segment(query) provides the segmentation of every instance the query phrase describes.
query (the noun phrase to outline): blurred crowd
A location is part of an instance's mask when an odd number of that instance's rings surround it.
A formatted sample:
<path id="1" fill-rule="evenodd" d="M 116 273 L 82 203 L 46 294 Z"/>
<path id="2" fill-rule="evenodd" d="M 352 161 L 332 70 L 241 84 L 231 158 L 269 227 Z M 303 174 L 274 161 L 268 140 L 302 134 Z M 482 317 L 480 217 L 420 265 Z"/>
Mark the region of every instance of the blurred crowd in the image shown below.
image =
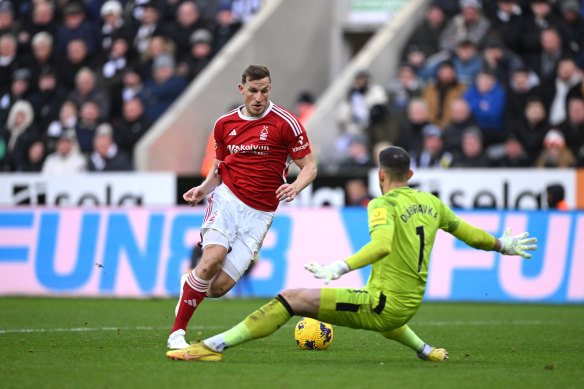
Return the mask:
<path id="1" fill-rule="evenodd" d="M 580 167 L 584 166 L 584 92 L 582 80 L 584 75 L 584 23 L 581 0 L 438 0 L 432 2 L 404 49 L 396 77 L 387 85 L 379 85 L 366 70 L 359 72 L 337 115 L 341 133 L 336 142 L 336 155 L 341 156 L 329 168 L 333 170 L 374 166 L 373 156 L 379 147 L 391 144 L 402 146 L 411 153 L 413 167 Z"/>
<path id="2" fill-rule="evenodd" d="M 400 55 L 401 61 L 396 77 L 386 85 L 377 84 L 367 70 L 359 71 L 336 116 L 341 133 L 335 143 L 335 161 L 320 164 L 321 170 L 337 171 L 376 166 L 374 157 L 381 148 L 394 143 L 410 151 L 414 167 L 565 167 L 584 166 L 584 23 L 581 0 L 437 0 L 432 2 Z M 57 174 L 85 171 L 132 170 L 134 145 L 247 20 L 260 8 L 264 0 L 0 0 L 0 172 L 46 172 Z M 314 109 L 314 96 L 308 91 L 301 93 L 293 110 L 305 124 Z"/>
<path id="3" fill-rule="evenodd" d="M 175 100 L 221 48 L 260 7 L 264 0 L 0 0 L 0 172 L 44 172 L 59 174 L 86 171 L 106 171 L 133 170 L 132 157 L 134 146 L 151 125 Z"/>

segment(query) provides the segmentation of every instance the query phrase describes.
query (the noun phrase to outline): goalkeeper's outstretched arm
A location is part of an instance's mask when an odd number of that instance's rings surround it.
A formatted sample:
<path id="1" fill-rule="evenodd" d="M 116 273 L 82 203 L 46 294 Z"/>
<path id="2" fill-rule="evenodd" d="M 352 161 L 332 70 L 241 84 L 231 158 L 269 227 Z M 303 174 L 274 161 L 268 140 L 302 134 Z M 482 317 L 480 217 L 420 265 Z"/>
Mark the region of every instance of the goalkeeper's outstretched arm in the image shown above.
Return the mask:
<path id="1" fill-rule="evenodd" d="M 381 259 L 390 253 L 390 248 L 387 242 L 391 240 L 390 232 L 382 230 L 374 230 L 371 235 L 372 239 L 369 243 L 362 247 L 359 251 L 343 261 L 336 261 L 329 265 L 321 265 L 315 262 L 305 265 L 306 269 L 313 273 L 316 278 L 321 278 L 325 280 L 326 285 L 332 280 L 340 278 L 344 274 L 348 272 L 371 264 Z"/>
<path id="2" fill-rule="evenodd" d="M 505 255 L 518 255 L 527 258 L 531 258 L 531 254 L 525 252 L 537 250 L 536 238 L 528 238 L 529 232 L 524 232 L 515 236 L 511 236 L 511 228 L 507 228 L 502 236 L 498 239 L 481 229 L 473 226 L 467 222 L 461 221 L 457 227 L 452 233 L 456 237 L 474 248 L 490 251 L 497 251 Z"/>

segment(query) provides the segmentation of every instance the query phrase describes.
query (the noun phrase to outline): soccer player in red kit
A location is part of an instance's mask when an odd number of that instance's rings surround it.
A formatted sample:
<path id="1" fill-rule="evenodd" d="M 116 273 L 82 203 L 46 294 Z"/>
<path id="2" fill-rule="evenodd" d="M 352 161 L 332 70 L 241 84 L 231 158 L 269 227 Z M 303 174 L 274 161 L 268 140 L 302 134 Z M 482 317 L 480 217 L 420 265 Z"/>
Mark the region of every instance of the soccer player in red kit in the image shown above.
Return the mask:
<path id="1" fill-rule="evenodd" d="M 202 258 L 193 271 L 180 280 L 183 284 L 176 312 L 175 322 L 167 343 L 169 349 L 186 348 L 188 344 L 185 339 L 187 325 L 195 310 L 205 297 L 219 297 L 224 295 L 236 284 L 260 249 L 280 201 L 291 201 L 316 178 L 316 164 L 312 155 L 306 132 L 299 120 L 288 111 L 270 101 L 271 81 L 269 68 L 259 65 L 250 65 L 243 72 L 239 90 L 244 99 L 244 104 L 218 119 L 213 127 L 216 146 L 216 157 L 213 167 L 202 184 L 187 191 L 182 197 L 193 207 L 208 195 L 208 205 L 201 230 L 203 250 Z M 286 183 L 286 172 L 292 160 L 301 170 L 294 182 Z"/>

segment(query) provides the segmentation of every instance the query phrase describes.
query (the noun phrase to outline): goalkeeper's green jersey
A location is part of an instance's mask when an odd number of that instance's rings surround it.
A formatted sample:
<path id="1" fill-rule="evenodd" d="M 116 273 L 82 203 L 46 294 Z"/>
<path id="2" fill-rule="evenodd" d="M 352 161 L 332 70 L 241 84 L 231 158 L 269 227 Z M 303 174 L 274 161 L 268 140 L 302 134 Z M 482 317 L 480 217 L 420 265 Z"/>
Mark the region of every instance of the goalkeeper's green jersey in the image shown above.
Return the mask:
<path id="1" fill-rule="evenodd" d="M 385 194 L 372 200 L 368 206 L 369 233 L 379 229 L 384 229 L 388 240 L 382 243 L 389 245 L 389 254 L 373 263 L 367 286 L 368 290 L 379 290 L 394 296 L 406 307 L 418 307 L 423 297 L 427 280 L 429 260 L 438 228 L 451 233 L 473 247 L 489 250 L 494 247 L 495 238 L 481 229 L 474 227 L 463 221 L 446 205 L 436 196 L 404 186 L 391 190 Z"/>

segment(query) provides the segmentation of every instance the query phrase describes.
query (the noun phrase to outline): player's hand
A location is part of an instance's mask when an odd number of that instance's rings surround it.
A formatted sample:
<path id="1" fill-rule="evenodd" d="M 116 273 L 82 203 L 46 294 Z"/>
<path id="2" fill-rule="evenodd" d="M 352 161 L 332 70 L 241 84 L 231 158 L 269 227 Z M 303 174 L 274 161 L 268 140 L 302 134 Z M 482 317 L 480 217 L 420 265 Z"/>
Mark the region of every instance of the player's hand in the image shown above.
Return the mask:
<path id="1" fill-rule="evenodd" d="M 304 266 L 307 270 L 311 272 L 317 278 L 324 279 L 326 285 L 332 280 L 335 280 L 339 278 L 344 274 L 351 270 L 345 261 L 337 261 L 329 265 L 321 265 L 315 262 L 311 262 L 311 263 Z"/>
<path id="2" fill-rule="evenodd" d="M 505 255 L 519 255 L 525 258 L 531 258 L 531 254 L 524 252 L 527 251 L 533 251 L 537 250 L 537 245 L 533 244 L 537 242 L 537 238 L 527 238 L 530 234 L 528 232 L 524 232 L 520 234 L 515 236 L 511 236 L 511 229 L 509 226 L 505 231 L 502 237 L 499 238 L 501 245 L 499 252 Z"/>
<path id="3" fill-rule="evenodd" d="M 298 192 L 294 185 L 286 183 L 286 184 L 281 185 L 276 191 L 276 195 L 279 201 L 287 200 L 286 201 L 286 202 L 290 202 L 297 196 Z"/>
<path id="4" fill-rule="evenodd" d="M 201 201 L 202 201 L 205 196 L 205 193 L 201 190 L 199 186 L 197 187 L 191 188 L 191 189 L 183 194 L 183 199 L 192 207 L 194 206 Z"/>

